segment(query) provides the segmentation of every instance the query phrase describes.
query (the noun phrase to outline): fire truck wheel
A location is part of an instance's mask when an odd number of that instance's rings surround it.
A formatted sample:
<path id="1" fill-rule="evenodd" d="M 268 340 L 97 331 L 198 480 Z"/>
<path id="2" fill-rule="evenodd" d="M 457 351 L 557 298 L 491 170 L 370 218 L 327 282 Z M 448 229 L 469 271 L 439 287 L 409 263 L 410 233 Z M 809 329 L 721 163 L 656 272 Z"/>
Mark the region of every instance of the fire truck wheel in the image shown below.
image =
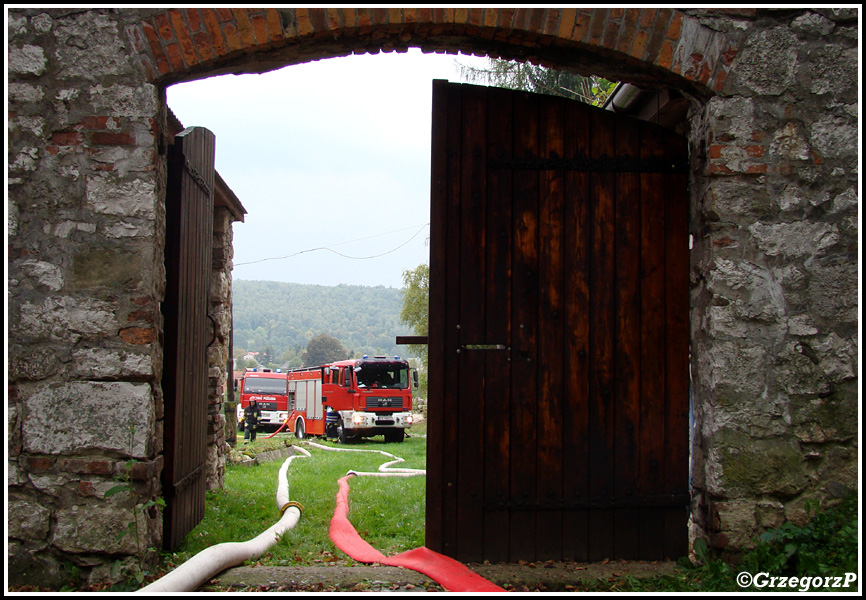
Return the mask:
<path id="1" fill-rule="evenodd" d="M 305 438 L 304 425 L 302 419 L 297 419 L 295 427 L 295 435 L 297 439 L 301 440 Z"/>
<path id="2" fill-rule="evenodd" d="M 349 440 L 349 436 L 346 430 L 341 423 L 337 427 L 338 439 L 339 443 L 344 444 L 348 443 Z"/>

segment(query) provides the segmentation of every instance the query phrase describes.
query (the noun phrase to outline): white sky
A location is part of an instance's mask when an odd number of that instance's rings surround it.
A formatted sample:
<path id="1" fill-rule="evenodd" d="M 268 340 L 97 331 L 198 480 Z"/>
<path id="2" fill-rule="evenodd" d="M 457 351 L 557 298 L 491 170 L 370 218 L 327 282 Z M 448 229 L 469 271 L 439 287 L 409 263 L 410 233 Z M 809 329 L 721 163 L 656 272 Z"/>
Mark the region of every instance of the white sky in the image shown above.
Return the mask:
<path id="1" fill-rule="evenodd" d="M 460 55 L 426 54 L 416 51 L 334 58 L 289 67 L 262 75 L 228 75 L 171 86 L 167 91 L 168 105 L 185 126 L 205 126 L 216 135 L 216 168 L 248 211 L 244 223 L 234 223 L 234 278 L 282 281 L 327 285 L 348 284 L 402 287 L 402 272 L 428 262 L 431 102 L 433 79 L 460 80 L 456 63 L 486 65 L 486 59 Z M 353 257 L 385 256 L 366 259 L 346 258 L 334 252 Z"/>

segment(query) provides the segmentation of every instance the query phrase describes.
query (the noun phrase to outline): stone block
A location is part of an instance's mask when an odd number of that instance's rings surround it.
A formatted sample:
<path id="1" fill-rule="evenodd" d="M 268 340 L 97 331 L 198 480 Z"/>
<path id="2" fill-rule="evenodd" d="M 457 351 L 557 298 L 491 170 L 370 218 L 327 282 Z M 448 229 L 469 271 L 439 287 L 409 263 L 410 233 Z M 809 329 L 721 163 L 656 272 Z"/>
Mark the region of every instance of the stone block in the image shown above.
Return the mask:
<path id="1" fill-rule="evenodd" d="M 819 255 L 824 253 L 838 243 L 839 239 L 838 231 L 836 226 L 828 223 L 809 221 L 798 221 L 789 223 L 766 224 L 759 221 L 748 228 L 755 238 L 758 249 L 768 256 L 782 256 L 790 258 Z"/>
<path id="2" fill-rule="evenodd" d="M 788 90 L 795 83 L 798 49 L 797 36 L 786 27 L 757 30 L 747 41 L 732 69 L 737 81 L 748 90 L 758 95 L 777 96 Z"/>
<path id="3" fill-rule="evenodd" d="M 121 379 L 148 379 L 154 377 L 153 362 L 149 352 L 134 352 L 127 349 L 98 347 L 74 349 L 72 353 L 72 363 L 70 369 L 73 376 L 77 378 L 92 380 Z"/>
<path id="4" fill-rule="evenodd" d="M 117 502 L 107 503 L 95 499 L 85 504 L 67 506 L 57 509 L 53 540 L 54 545 L 62 551 L 77 553 L 84 552 L 90 553 L 97 552 L 112 554 L 137 554 L 135 533 L 128 529 L 135 516 L 140 531 L 145 534 L 147 526 L 144 517 L 132 504 L 133 498 L 127 494 L 121 493 L 112 498 L 126 495 L 129 506 L 125 509 L 118 510 Z M 141 535 L 141 543 L 147 543 L 147 536 Z"/>
<path id="5" fill-rule="evenodd" d="M 722 497 L 727 497 L 773 495 L 785 497 L 793 497 L 808 488 L 809 483 L 803 463 L 803 456 L 798 441 L 781 437 L 757 439 L 747 431 L 735 431 L 730 428 L 716 432 L 711 442 L 717 449 L 722 467 L 722 475 L 718 482 L 719 488 L 710 491 Z"/>
<path id="6" fill-rule="evenodd" d="M 24 499 L 12 497 L 7 501 L 7 534 L 9 538 L 24 540 L 47 540 L 50 529 L 51 513 L 49 509 L 33 499 Z"/>
<path id="7" fill-rule="evenodd" d="M 86 186 L 86 208 L 100 214 L 128 217 L 155 218 L 155 207 L 156 201 L 154 181 L 150 178 L 136 178 L 129 181 L 121 181 L 115 175 L 98 174 L 87 177 Z"/>
<path id="8" fill-rule="evenodd" d="M 7 70 L 12 75 L 34 75 L 39 76 L 46 72 L 47 64 L 47 59 L 42 47 L 26 44 L 20 47 L 11 44 L 8 49 L 7 64 Z"/>
<path id="9" fill-rule="evenodd" d="M 72 255 L 72 275 L 69 282 L 70 286 L 73 290 L 80 291 L 104 288 L 109 288 L 126 290 L 135 289 L 139 286 L 147 269 L 141 253 L 132 248 L 114 248 L 95 246 L 90 246 Z"/>
<path id="10" fill-rule="evenodd" d="M 90 381 L 86 382 L 42 383 L 21 385 L 20 396 L 24 408 L 21 425 L 24 449 L 27 453 L 67 456 L 90 451 L 111 452 L 141 459 L 147 458 L 151 450 L 155 419 L 150 384 L 142 383 Z"/>
<path id="11" fill-rule="evenodd" d="M 82 339 L 93 339 L 113 335 L 118 330 L 113 306 L 106 302 L 88 298 L 58 297 L 47 297 L 40 303 L 25 302 L 21 307 L 17 333 L 21 336 L 26 336 L 33 340 L 48 340 L 76 342 Z"/>

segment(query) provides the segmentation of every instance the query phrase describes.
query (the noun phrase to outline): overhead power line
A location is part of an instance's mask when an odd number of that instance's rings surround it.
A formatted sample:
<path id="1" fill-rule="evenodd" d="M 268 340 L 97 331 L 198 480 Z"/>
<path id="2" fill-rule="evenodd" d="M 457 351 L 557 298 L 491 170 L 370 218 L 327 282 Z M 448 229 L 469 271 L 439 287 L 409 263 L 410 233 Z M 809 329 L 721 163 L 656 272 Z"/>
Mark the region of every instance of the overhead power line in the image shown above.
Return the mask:
<path id="1" fill-rule="evenodd" d="M 382 253 L 368 256 L 353 256 L 341 253 L 333 249 L 333 247 L 383 236 L 411 229 L 414 227 L 408 227 L 361 238 L 333 244 L 329 246 L 312 248 L 300 251 L 284 256 L 263 258 L 253 261 L 235 263 L 234 266 L 240 266 L 260 263 L 268 261 L 288 259 L 303 254 L 323 250 L 331 252 L 345 258 L 355 260 L 367 260 L 381 257 L 393 253 L 408 244 L 420 234 L 425 227 L 429 226 L 429 222 L 420 226 L 416 232 L 406 241 L 392 249 Z"/>

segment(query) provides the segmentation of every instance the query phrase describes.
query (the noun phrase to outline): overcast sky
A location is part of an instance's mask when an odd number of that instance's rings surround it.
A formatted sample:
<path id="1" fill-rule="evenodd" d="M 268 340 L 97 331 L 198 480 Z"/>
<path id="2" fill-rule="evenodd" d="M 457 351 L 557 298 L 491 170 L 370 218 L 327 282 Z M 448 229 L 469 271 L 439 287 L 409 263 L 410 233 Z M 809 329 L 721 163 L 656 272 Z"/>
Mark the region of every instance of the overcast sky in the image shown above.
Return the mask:
<path id="1" fill-rule="evenodd" d="M 171 86 L 166 93 L 169 106 L 185 126 L 205 126 L 216 134 L 216 168 L 248 211 L 244 222 L 234 224 L 234 278 L 334 285 L 342 283 L 402 288 L 402 272 L 428 262 L 431 101 L 433 79 L 461 80 L 456 62 L 486 65 L 486 59 L 456 55 L 423 54 L 416 51 L 326 59 L 260 75 L 228 75 Z"/>

